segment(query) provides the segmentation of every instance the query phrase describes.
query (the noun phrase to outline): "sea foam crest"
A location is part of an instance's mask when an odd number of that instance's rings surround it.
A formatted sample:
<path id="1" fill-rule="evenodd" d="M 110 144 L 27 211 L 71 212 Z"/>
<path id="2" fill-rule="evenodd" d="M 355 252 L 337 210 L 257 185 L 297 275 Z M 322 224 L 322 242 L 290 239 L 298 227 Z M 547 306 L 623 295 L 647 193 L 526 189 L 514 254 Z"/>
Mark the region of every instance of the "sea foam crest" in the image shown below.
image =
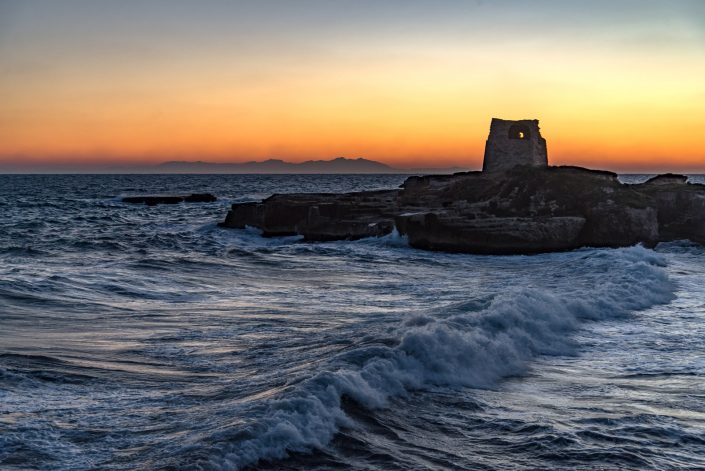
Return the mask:
<path id="1" fill-rule="evenodd" d="M 262 418 L 246 432 L 242 439 L 223 445 L 218 453 L 200 466 L 209 469 L 234 470 L 262 459 L 285 458 L 289 452 L 301 452 L 325 446 L 340 428 L 353 425 L 340 406 L 344 395 L 369 409 L 385 407 L 391 398 L 434 385 L 490 387 L 503 377 L 524 373 L 531 359 L 542 354 L 570 354 L 576 348 L 570 336 L 583 321 L 613 318 L 674 299 L 674 287 L 663 270 L 664 260 L 654 252 L 639 246 L 625 249 L 582 251 L 583 257 L 569 261 L 581 282 L 569 292 L 560 293 L 536 289 L 519 289 L 496 296 L 488 307 L 480 311 L 471 310 L 440 319 L 416 318 L 400 327 L 399 342 L 395 347 L 362 347 L 339 357 L 338 370 L 321 372 L 269 404 Z M 356 358 L 346 364 L 345 357 Z"/>

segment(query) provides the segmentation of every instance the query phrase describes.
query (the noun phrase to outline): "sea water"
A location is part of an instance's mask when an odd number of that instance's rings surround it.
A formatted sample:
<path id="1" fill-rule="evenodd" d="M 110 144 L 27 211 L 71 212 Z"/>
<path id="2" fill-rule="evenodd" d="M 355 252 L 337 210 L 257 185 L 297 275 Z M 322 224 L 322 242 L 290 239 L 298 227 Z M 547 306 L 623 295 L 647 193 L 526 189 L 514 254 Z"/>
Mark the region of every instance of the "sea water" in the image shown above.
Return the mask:
<path id="1" fill-rule="evenodd" d="M 366 190 L 397 187 L 405 176 L 106 175 L 14 176 L 0 176 L 0 469 L 316 469 L 398 470 L 417 469 L 527 470 L 532 469 L 705 469 L 705 248 L 685 241 L 662 244 L 655 248 L 590 249 L 531 256 L 480 256 L 426 252 L 413 249 L 397 234 L 351 242 L 305 243 L 296 237 L 262 238 L 257 231 L 217 228 L 232 202 L 255 201 L 274 193 Z M 216 203 L 148 206 L 121 203 L 124 194 L 212 192 L 220 198 Z M 645 177 L 626 176 L 624 181 L 639 182 Z"/>

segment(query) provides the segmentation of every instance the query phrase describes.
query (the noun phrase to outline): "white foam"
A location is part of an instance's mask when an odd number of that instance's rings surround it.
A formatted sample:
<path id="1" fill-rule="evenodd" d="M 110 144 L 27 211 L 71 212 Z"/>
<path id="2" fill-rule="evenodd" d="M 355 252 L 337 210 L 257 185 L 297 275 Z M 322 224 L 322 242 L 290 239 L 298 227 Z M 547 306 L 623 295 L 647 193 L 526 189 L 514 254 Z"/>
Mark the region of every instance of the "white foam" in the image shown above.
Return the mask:
<path id="1" fill-rule="evenodd" d="M 515 289 L 496 296 L 487 308 L 477 311 L 471 309 L 445 318 L 417 317 L 399 327 L 399 343 L 393 347 L 376 346 L 357 349 L 355 363 L 332 371 L 322 372 L 299 385 L 285 396 L 272 401 L 263 416 L 252 429 L 252 438 L 225 445 L 218 456 L 212 456 L 206 466 L 217 469 L 236 469 L 259 460 L 283 458 L 290 452 L 303 451 L 324 447 L 341 427 L 353 425 L 341 407 L 342 397 L 348 396 L 364 407 L 372 409 L 385 407 L 391 398 L 436 385 L 491 387 L 504 377 L 525 373 L 531 359 L 543 354 L 571 354 L 576 350 L 571 335 L 583 322 L 624 316 L 633 311 L 673 299 L 674 287 L 663 270 L 664 260 L 654 252 L 638 246 L 626 249 L 581 251 L 568 258 L 569 267 L 580 281 L 568 292 L 555 292 L 548 289 Z"/>

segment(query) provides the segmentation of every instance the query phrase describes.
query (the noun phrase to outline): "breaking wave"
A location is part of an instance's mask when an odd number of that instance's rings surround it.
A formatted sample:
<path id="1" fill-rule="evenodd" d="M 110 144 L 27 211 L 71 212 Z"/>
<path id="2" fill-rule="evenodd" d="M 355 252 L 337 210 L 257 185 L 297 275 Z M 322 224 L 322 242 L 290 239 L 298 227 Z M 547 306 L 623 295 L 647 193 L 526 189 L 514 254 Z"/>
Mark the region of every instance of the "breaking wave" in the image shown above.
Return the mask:
<path id="1" fill-rule="evenodd" d="M 355 427 L 354 420 L 345 413 L 344 402 L 349 399 L 366 409 L 374 410 L 387 407 L 392 398 L 436 386 L 491 388 L 501 379 L 526 373 L 532 360 L 540 355 L 573 355 L 577 347 L 572 335 L 586 322 L 623 317 L 635 311 L 672 300 L 676 289 L 664 270 L 665 260 L 655 252 L 637 246 L 632 248 L 611 250 L 585 250 L 564 259 L 564 276 L 575 275 L 576 282 L 569 288 L 534 287 L 510 289 L 482 303 L 459 304 L 437 311 L 411 317 L 398 327 L 395 337 L 391 340 L 369 343 L 338 354 L 326 370 L 290 387 L 277 398 L 263 405 L 258 419 L 232 436 L 211 437 L 218 444 L 199 464 L 200 468 L 230 470 L 267 460 L 284 458 L 293 452 L 306 452 L 324 447 L 342 427 Z"/>
<path id="2" fill-rule="evenodd" d="M 702 246 L 678 242 L 660 245 L 653 251 L 642 248 L 586 250 L 530 256 L 494 257 L 417 251 L 397 234 L 355 241 L 304 243 L 297 238 L 261 238 L 259 232 L 216 228 L 232 201 L 253 201 L 276 192 L 356 191 L 397 187 L 405 176 L 234 176 L 230 175 L 0 176 L 0 203 L 5 211 L 0 230 L 0 469 L 115 470 L 148 469 L 367 469 L 681 469 L 705 466 L 703 455 L 705 296 Z M 154 207 L 125 205 L 115 195 L 141 193 L 187 193 L 196 190 L 219 195 L 216 203 Z"/>

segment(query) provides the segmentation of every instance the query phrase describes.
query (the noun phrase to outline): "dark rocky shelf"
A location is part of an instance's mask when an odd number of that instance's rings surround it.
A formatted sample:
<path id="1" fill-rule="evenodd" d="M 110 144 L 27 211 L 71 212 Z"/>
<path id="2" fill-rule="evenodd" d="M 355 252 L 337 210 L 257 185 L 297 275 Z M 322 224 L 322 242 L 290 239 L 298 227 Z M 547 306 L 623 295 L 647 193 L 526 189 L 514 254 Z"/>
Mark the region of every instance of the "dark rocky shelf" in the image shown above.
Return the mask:
<path id="1" fill-rule="evenodd" d="M 659 242 L 686 238 L 705 245 L 705 185 L 689 184 L 684 176 L 659 176 L 639 185 L 621 184 L 614 173 L 571 167 L 550 167 L 544 168 L 516 167 L 504 173 L 467 172 L 448 176 L 411 177 L 397 190 L 377 191 L 341 194 L 300 194 L 274 195 L 261 202 L 234 204 L 221 226 L 235 228 L 253 227 L 261 229 L 264 236 L 301 235 L 307 241 L 349 240 L 388 234 L 395 229 L 408 238 L 411 246 L 423 249 L 486 254 L 514 254 L 569 250 L 585 246 L 598 247 L 615 247 L 642 244 L 652 246 Z"/>
<path id="2" fill-rule="evenodd" d="M 133 204 L 144 204 L 150 206 L 154 206 L 160 204 L 176 204 L 184 202 L 193 203 L 214 202 L 218 198 L 211 194 L 205 193 L 195 193 L 197 194 L 183 195 L 148 195 L 123 197 L 122 202 Z"/>
<path id="3" fill-rule="evenodd" d="M 541 138 L 537 120 L 508 121 L 493 119 L 485 154 L 484 171 L 408 178 L 399 189 L 342 194 L 300 194 L 274 195 L 261 202 L 234 204 L 221 226 L 233 228 L 255 227 L 261 229 L 264 236 L 302 235 L 305 241 L 323 241 L 364 238 L 389 234 L 395 229 L 407 237 L 411 246 L 422 249 L 485 254 L 522 254 L 569 250 L 581 247 L 617 247 L 638 244 L 653 246 L 659 242 L 686 239 L 705 245 L 705 185 L 687 183 L 687 177 L 673 174 L 659 175 L 642 184 L 632 185 L 620 183 L 616 173 L 575 167 L 551 167 L 547 165 L 545 140 Z"/>

